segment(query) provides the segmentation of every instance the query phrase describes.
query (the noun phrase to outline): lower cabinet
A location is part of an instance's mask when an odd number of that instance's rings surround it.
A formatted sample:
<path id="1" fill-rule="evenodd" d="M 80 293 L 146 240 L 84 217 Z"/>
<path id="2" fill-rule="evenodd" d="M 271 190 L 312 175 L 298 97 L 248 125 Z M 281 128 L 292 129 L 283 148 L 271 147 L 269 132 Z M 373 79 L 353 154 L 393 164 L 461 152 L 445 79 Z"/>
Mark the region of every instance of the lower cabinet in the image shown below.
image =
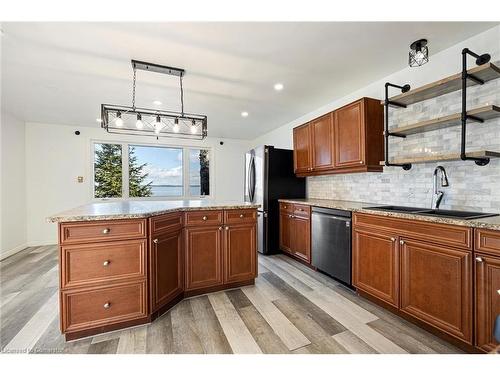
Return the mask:
<path id="1" fill-rule="evenodd" d="M 310 208 L 306 208 L 302 205 L 297 205 L 289 204 L 286 209 L 280 207 L 280 227 L 279 231 L 280 237 L 280 249 L 285 252 L 308 263 L 311 263 L 311 231 Z"/>
<path id="2" fill-rule="evenodd" d="M 401 311 L 402 311 L 450 334 L 472 345 L 472 253 L 466 250 L 456 249 L 409 239 L 401 239 L 400 244 L 401 270 Z"/>
<path id="3" fill-rule="evenodd" d="M 194 227 L 185 229 L 186 253 L 186 291 L 217 286 L 223 284 L 222 262 L 223 226 L 208 226 L 206 227 Z"/>
<path id="4" fill-rule="evenodd" d="M 490 351 L 497 347 L 500 343 L 495 340 L 493 336 L 493 330 L 495 319 L 500 313 L 500 257 L 495 257 L 478 253 L 477 252 L 475 262 L 476 292 L 476 320 L 475 324 L 476 332 L 476 346 L 486 351 Z"/>
<path id="5" fill-rule="evenodd" d="M 256 224 L 248 225 L 225 226 L 224 243 L 224 283 L 230 283 L 241 282 L 253 279 L 256 274 L 257 261 L 256 256 Z"/>
<path id="6" fill-rule="evenodd" d="M 151 241 L 150 250 L 150 271 L 151 279 L 150 291 L 151 311 L 154 312 L 166 305 L 182 293 L 184 289 L 184 266 L 182 240 L 182 230 L 178 229 L 173 231 L 156 235 Z"/>
<path id="7" fill-rule="evenodd" d="M 364 230 L 355 229 L 353 232 L 353 282 L 354 286 L 395 307 L 399 307 L 399 249 L 396 235 L 379 231 L 375 232 Z"/>

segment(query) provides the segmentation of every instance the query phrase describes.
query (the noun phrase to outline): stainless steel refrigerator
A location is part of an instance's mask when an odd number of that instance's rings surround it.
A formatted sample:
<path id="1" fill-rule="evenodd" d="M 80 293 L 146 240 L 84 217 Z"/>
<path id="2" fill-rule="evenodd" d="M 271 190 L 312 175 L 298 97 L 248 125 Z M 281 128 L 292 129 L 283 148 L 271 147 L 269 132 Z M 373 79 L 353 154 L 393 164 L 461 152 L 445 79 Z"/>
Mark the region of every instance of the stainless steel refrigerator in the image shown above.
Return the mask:
<path id="1" fill-rule="evenodd" d="M 259 146 L 247 152 L 245 158 L 245 201 L 261 205 L 258 211 L 258 239 L 257 248 L 260 253 L 267 254 L 273 254 L 279 252 L 279 207 L 278 198 L 305 198 L 305 178 L 295 177 L 293 165 L 293 150 L 279 149 L 269 146 Z"/>

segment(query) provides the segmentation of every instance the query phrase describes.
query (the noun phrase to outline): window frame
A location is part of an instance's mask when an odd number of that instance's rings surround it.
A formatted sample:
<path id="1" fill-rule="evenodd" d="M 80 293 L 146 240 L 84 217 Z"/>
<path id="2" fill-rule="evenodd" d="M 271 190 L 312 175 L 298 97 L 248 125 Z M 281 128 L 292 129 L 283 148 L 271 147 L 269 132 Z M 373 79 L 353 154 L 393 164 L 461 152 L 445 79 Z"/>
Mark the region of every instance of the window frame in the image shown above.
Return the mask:
<path id="1" fill-rule="evenodd" d="M 209 146 L 193 145 L 189 144 L 185 145 L 156 144 L 141 142 L 119 141 L 111 140 L 91 139 L 90 142 L 90 192 L 91 200 L 97 202 L 108 201 L 139 200 L 188 200 L 213 199 L 215 190 L 214 173 L 214 157 L 213 148 Z M 183 184 L 183 196 L 163 196 L 141 197 L 129 197 L 129 146 L 153 147 L 160 148 L 173 148 L 182 150 L 182 160 L 183 174 L 182 178 Z M 99 198 L 95 197 L 95 144 L 114 144 L 121 145 L 122 149 L 122 196 L 119 198 L 114 197 L 106 198 Z M 190 173 L 190 150 L 207 150 L 209 153 L 209 186 L 210 194 L 205 196 L 197 195 L 190 195 L 189 179 Z"/>

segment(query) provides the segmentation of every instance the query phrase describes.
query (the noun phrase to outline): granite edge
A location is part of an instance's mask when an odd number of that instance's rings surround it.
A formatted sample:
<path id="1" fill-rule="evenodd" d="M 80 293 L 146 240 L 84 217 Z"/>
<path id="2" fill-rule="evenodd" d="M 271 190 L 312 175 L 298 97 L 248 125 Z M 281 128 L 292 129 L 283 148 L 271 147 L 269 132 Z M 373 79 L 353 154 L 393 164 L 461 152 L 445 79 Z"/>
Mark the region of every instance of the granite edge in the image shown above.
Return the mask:
<path id="1" fill-rule="evenodd" d="M 155 211 L 140 213 L 129 213 L 121 214 L 99 215 L 55 215 L 47 217 L 46 221 L 50 223 L 69 222 L 91 221 L 114 220 L 139 219 L 144 219 L 169 213 L 191 211 L 203 211 L 227 209 L 227 210 L 238 209 L 256 209 L 260 207 L 260 205 L 213 205 L 215 206 L 203 207 L 177 207 Z"/>
<path id="2" fill-rule="evenodd" d="M 416 220 L 436 223 L 463 226 L 473 228 L 480 228 L 485 229 L 500 230 L 500 223 L 489 223 L 485 222 L 480 219 L 467 220 L 455 219 L 431 216 L 417 215 L 409 213 L 387 212 L 365 208 L 353 207 L 349 207 L 349 201 L 333 201 L 330 203 L 326 203 L 310 202 L 306 200 L 280 199 L 277 201 L 282 202 L 298 204 L 302 204 L 315 207 L 329 208 L 371 214 L 381 216 Z M 361 202 L 351 202 L 357 204 L 364 204 L 374 206 L 382 206 L 382 204 L 373 204 Z M 334 202 L 346 202 L 343 204 Z M 486 220 L 490 218 L 485 218 Z"/>

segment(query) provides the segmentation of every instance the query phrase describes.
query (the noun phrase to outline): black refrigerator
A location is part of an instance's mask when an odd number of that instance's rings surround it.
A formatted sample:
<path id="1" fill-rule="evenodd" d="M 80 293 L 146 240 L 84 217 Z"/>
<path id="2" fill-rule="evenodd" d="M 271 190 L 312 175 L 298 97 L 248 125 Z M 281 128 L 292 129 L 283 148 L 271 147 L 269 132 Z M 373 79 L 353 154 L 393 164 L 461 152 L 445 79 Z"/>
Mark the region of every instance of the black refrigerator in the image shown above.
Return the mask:
<path id="1" fill-rule="evenodd" d="M 257 250 L 263 254 L 274 254 L 279 252 L 279 207 L 278 198 L 305 198 L 305 178 L 295 177 L 293 163 L 293 150 L 279 149 L 269 146 L 259 146 L 247 152 L 245 158 L 245 201 L 261 205 L 258 211 L 258 237 Z"/>

